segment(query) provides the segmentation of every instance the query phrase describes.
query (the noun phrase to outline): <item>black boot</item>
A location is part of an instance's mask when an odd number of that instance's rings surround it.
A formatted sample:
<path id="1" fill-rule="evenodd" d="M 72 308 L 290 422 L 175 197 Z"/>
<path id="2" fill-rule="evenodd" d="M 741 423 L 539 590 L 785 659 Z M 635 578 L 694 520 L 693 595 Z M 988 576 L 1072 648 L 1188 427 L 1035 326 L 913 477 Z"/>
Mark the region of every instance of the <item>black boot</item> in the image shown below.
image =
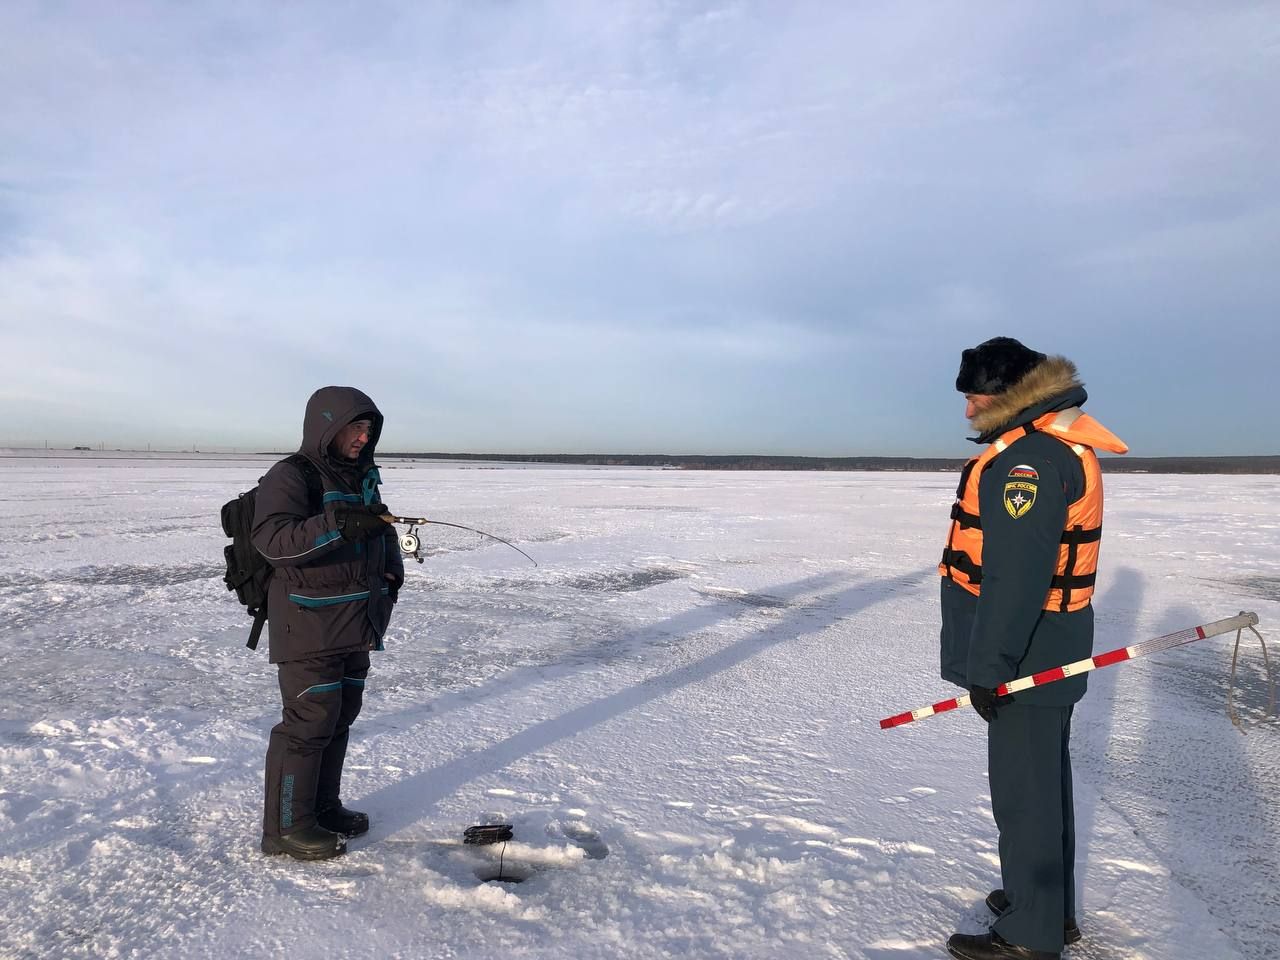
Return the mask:
<path id="1" fill-rule="evenodd" d="M 370 822 L 367 813 L 351 810 L 343 807 L 340 802 L 333 806 L 317 810 L 317 823 L 322 827 L 349 838 L 364 834 L 369 830 Z"/>
<path id="2" fill-rule="evenodd" d="M 298 860 L 316 860 L 327 859 L 344 854 L 346 847 L 346 837 L 335 832 L 318 826 L 310 826 L 287 835 L 278 837 L 270 837 L 264 834 L 261 843 L 262 852 L 269 855 L 286 854 Z"/>
<path id="3" fill-rule="evenodd" d="M 987 934 L 977 935 L 953 934 L 946 943 L 949 953 L 958 960 L 1060 960 L 1061 954 L 1057 952 L 1040 951 L 1009 943 L 993 931 Z"/>
<path id="4" fill-rule="evenodd" d="M 1003 889 L 995 889 L 988 895 L 985 902 L 991 912 L 999 916 L 1010 906 Z M 1069 946 L 1079 941 L 1082 935 L 1075 918 L 1069 917 L 1064 920 L 1064 943 Z"/>

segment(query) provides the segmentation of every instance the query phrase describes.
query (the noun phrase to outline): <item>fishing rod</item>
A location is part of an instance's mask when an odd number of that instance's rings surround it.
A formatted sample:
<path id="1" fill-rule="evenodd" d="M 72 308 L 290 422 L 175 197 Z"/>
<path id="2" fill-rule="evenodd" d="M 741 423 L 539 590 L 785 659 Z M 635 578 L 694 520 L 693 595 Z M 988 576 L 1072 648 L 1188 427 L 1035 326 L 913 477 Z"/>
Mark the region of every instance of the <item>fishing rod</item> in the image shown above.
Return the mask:
<path id="1" fill-rule="evenodd" d="M 424 563 L 424 558 L 421 554 L 421 539 L 416 530 L 420 525 L 433 525 L 446 526 L 478 534 L 508 546 L 528 559 L 534 566 L 538 566 L 537 562 L 526 552 L 509 541 L 488 532 L 460 524 L 423 518 L 401 517 L 389 513 L 381 515 L 381 519 L 388 524 L 409 524 L 409 530 L 399 538 L 400 548 L 405 555 L 412 557 L 420 563 Z"/>
<path id="2" fill-rule="evenodd" d="M 1118 648 L 1096 656 L 1057 667 L 1002 684 L 994 690 L 998 697 L 1039 686 L 1177 646 L 1236 630 L 1249 629 L 1256 634 L 1255 626 L 1260 620 L 1253 612 L 1241 612 L 1237 616 L 1186 629 L 1126 647 Z M 880 729 L 888 729 L 968 705 L 972 702 L 969 693 L 964 695 L 879 720 Z"/>

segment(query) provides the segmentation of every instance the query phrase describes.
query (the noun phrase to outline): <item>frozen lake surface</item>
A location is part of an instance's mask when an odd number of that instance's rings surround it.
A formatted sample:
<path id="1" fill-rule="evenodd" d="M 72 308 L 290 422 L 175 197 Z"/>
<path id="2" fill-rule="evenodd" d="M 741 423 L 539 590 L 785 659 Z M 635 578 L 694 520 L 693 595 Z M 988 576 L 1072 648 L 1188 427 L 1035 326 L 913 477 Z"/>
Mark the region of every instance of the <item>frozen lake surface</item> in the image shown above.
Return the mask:
<path id="1" fill-rule="evenodd" d="M 956 479 L 949 474 L 712 473 L 627 469 L 496 469 L 474 464 L 386 463 L 384 497 L 396 511 L 477 526 L 513 541 L 540 562 L 456 529 L 426 528 L 430 556 L 410 569 L 384 653 L 377 654 L 348 757 L 343 800 L 370 813 L 374 828 L 337 861 L 305 864 L 258 853 L 262 757 L 279 708 L 273 667 L 243 646 L 250 621 L 223 586 L 219 506 L 265 471 L 263 462 L 0 458 L 0 650 L 6 687 L 0 713 L 0 957 L 235 957 L 910 958 L 943 957 L 949 933 L 985 927 L 984 895 L 999 882 L 981 721 L 968 709 L 882 733 L 878 719 L 955 693 L 937 675 L 937 562 Z M 1230 725 L 1224 707 L 1234 637 L 1217 637 L 1093 674 L 1073 724 L 1084 940 L 1067 958 L 1273 959 L 1280 937 L 1280 722 L 1262 717 L 1267 696 L 1257 640 L 1242 643 L 1240 694 L 1248 735 Z M 1109 475 L 1095 652 L 1252 610 L 1269 640 L 1280 636 L 1280 477 Z M 463 847 L 463 827 L 499 818 L 516 824 L 503 865 L 527 878 L 520 884 L 483 883 L 497 849 Z"/>

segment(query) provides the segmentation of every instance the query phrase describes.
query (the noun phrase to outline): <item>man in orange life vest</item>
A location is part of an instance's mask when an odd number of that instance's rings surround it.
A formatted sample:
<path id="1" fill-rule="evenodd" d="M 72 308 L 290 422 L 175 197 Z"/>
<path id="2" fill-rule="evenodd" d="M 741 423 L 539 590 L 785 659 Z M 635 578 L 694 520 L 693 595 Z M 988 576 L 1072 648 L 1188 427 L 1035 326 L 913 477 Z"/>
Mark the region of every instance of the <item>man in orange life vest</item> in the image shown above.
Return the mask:
<path id="1" fill-rule="evenodd" d="M 941 565 L 941 676 L 968 689 L 976 710 L 987 723 L 989 777 L 993 814 L 998 828 L 1002 883 L 985 901 L 996 917 L 988 934 L 954 934 L 947 943 L 950 954 L 961 960 L 1051 960 L 1081 935 L 1075 920 L 1074 823 L 1069 744 L 1072 707 L 1086 692 L 1086 676 L 1073 677 L 1011 696 L 997 697 L 994 690 L 1002 683 L 1092 655 L 1093 593 L 1101 534 L 1103 494 L 1095 447 L 1122 454 L 1127 446 L 1080 408 L 1088 397 L 1071 361 L 1034 352 L 1013 338 L 997 337 L 963 352 L 956 388 L 966 397 L 966 414 L 985 449 L 963 469 Z"/>

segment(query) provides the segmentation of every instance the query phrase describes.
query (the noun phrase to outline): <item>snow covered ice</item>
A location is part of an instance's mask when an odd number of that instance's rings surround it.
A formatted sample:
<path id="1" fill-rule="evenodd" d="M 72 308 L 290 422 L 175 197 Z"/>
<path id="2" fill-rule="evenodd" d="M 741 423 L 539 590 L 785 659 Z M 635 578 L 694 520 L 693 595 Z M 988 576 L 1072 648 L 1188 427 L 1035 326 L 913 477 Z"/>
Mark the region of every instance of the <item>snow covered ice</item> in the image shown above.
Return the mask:
<path id="1" fill-rule="evenodd" d="M 411 564 L 384 654 L 377 654 L 348 757 L 343 800 L 370 813 L 374 826 L 338 860 L 305 864 L 257 852 L 265 738 L 279 711 L 273 667 L 243 646 L 251 621 L 223 586 L 219 505 L 262 475 L 267 461 L 0 459 L 0 615 L 5 693 L 0 706 L 0 957 L 872 958 L 942 957 L 953 930 L 982 931 L 988 920 L 981 898 L 999 882 L 981 722 L 969 709 L 883 732 L 878 719 L 955 694 L 937 675 L 937 563 L 956 478 L 948 473 L 721 473 L 385 462 L 385 499 L 397 511 L 468 524 L 514 541 L 540 563 L 472 533 L 425 527 L 426 564 Z M 1083 941 L 1065 957 L 1188 960 L 1276 957 L 1280 934 L 1280 722 L 1266 717 L 1261 651 L 1246 633 L 1238 696 L 1248 735 L 1230 725 L 1224 707 L 1234 635 L 1211 639 L 1093 674 L 1073 724 Z M 1095 648 L 1097 652 L 1252 609 L 1266 638 L 1280 638 L 1280 477 L 1109 475 Z M 506 849 L 462 845 L 466 825 L 501 820 L 516 825 Z M 523 883 L 484 883 L 499 858 Z"/>

